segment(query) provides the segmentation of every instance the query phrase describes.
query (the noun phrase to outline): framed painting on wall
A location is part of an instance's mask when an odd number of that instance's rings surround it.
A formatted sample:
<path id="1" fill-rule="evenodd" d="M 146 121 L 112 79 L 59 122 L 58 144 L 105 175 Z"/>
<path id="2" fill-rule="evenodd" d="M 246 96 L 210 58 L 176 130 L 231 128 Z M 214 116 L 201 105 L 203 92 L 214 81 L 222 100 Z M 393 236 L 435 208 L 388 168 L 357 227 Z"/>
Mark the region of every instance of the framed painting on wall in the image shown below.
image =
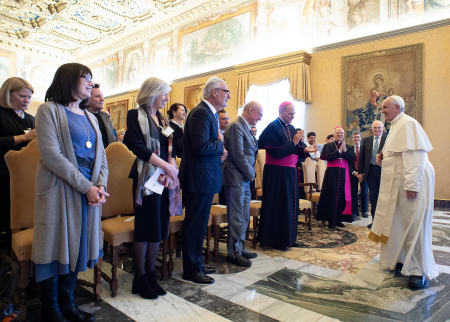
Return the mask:
<path id="1" fill-rule="evenodd" d="M 106 104 L 106 108 L 109 112 L 110 113 L 110 117 L 113 127 L 117 130 L 126 130 L 127 128 L 126 124 L 126 120 L 128 109 L 128 100 L 121 100 L 123 101 L 119 101 L 111 103 Z"/>
<path id="2" fill-rule="evenodd" d="M 213 66 L 216 69 L 218 65 L 226 64 L 245 54 L 248 46 L 250 46 L 255 36 L 255 23 L 257 11 L 257 1 L 231 13 L 226 13 L 205 22 L 200 23 L 194 27 L 179 31 L 178 36 L 178 46 L 179 50 L 178 61 L 178 70 L 187 71 L 209 69 Z"/>
<path id="3" fill-rule="evenodd" d="M 188 110 L 188 112 L 194 108 L 195 106 L 201 102 L 203 98 L 202 93 L 205 84 L 197 84 L 199 85 L 190 86 L 185 88 L 184 91 L 184 104 Z"/>
<path id="4" fill-rule="evenodd" d="M 391 126 L 386 122 L 381 110 L 383 101 L 389 96 L 394 95 L 401 96 L 405 102 L 405 113 L 416 119 L 420 124 L 422 113 L 422 56 L 423 44 L 414 45 L 342 57 L 342 123 L 346 129 L 346 142 L 352 144 L 352 132 L 356 130 L 361 131 L 363 138 L 371 135 L 371 125 L 377 119 L 385 124 L 385 132 Z"/>

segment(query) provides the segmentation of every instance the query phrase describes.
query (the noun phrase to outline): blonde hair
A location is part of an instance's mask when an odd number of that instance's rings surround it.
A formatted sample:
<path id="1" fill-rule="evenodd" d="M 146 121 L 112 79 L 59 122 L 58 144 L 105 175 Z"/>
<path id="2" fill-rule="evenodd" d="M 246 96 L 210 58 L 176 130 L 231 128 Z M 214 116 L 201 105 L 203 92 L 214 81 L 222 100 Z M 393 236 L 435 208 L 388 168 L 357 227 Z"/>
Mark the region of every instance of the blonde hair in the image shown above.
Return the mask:
<path id="1" fill-rule="evenodd" d="M 138 92 L 136 99 L 137 104 L 142 107 L 147 107 L 147 108 L 152 106 L 157 96 L 168 94 L 171 90 L 170 85 L 164 81 L 158 78 L 150 77 L 145 80 L 141 86 Z"/>
<path id="2" fill-rule="evenodd" d="M 117 132 L 117 136 L 119 136 L 125 133 L 125 131 L 123 130 L 118 130 Z"/>
<path id="3" fill-rule="evenodd" d="M 29 82 L 24 79 L 17 77 L 9 77 L 3 84 L 0 89 L 0 106 L 7 108 L 13 109 L 11 98 L 11 92 L 16 92 L 21 90 L 25 88 L 31 90 L 32 94 L 34 93 L 34 89 Z"/>

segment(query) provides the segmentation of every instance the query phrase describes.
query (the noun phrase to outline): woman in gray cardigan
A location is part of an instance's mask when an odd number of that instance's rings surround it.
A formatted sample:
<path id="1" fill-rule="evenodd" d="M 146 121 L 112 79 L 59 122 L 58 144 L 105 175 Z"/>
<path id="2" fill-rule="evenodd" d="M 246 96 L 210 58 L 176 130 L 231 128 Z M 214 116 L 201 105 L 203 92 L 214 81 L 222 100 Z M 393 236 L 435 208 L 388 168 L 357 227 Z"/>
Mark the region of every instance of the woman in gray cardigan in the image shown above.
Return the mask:
<path id="1" fill-rule="evenodd" d="M 40 106 L 36 115 L 36 130 L 37 142 L 41 157 L 36 174 L 34 233 L 32 253 L 32 260 L 35 264 L 35 276 L 40 285 L 41 312 L 43 321 L 94 321 L 94 316 L 78 309 L 74 302 L 74 293 L 78 272 L 94 266 L 99 257 L 103 256 L 101 220 L 101 206 L 105 201 L 108 171 L 105 153 L 96 119 L 86 110 L 93 85 L 92 73 L 88 67 L 77 63 L 69 63 L 59 67 L 49 88 L 46 93 L 45 103 Z"/>

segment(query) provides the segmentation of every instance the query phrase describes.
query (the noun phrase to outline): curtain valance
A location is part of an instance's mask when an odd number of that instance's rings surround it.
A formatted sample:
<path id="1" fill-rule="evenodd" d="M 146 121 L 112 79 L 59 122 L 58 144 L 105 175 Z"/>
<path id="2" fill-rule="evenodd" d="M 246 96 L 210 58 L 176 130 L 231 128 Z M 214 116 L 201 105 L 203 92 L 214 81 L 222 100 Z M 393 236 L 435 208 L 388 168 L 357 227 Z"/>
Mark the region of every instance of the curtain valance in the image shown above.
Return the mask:
<path id="1" fill-rule="evenodd" d="M 301 101 L 307 103 L 311 103 L 311 96 L 310 73 L 309 67 L 311 56 L 305 51 L 291 53 L 282 55 L 235 66 L 238 78 L 237 91 L 237 108 L 244 106 L 245 98 L 251 85 L 267 85 L 275 83 L 288 78 L 290 82 L 290 92 L 294 100 Z"/>

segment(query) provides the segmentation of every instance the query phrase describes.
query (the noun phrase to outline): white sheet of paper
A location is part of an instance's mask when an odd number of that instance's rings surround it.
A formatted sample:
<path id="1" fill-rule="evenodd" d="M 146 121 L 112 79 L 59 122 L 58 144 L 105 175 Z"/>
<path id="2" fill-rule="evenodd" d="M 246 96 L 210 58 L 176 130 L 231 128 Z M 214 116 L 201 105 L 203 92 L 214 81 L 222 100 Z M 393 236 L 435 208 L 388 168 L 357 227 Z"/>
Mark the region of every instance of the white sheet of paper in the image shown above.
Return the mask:
<path id="1" fill-rule="evenodd" d="M 217 205 L 213 205 L 212 207 L 227 208 L 227 206 L 225 205 L 221 205 L 215 204 Z"/>
<path id="2" fill-rule="evenodd" d="M 162 193 L 164 189 L 164 185 L 158 182 L 158 179 L 161 173 L 162 174 L 164 175 L 165 173 L 161 168 L 157 168 L 157 169 L 153 175 L 144 185 L 147 188 L 155 193 L 159 194 L 163 194 Z"/>
<path id="3" fill-rule="evenodd" d="M 250 200 L 250 203 L 260 203 L 263 201 L 257 200 Z"/>

